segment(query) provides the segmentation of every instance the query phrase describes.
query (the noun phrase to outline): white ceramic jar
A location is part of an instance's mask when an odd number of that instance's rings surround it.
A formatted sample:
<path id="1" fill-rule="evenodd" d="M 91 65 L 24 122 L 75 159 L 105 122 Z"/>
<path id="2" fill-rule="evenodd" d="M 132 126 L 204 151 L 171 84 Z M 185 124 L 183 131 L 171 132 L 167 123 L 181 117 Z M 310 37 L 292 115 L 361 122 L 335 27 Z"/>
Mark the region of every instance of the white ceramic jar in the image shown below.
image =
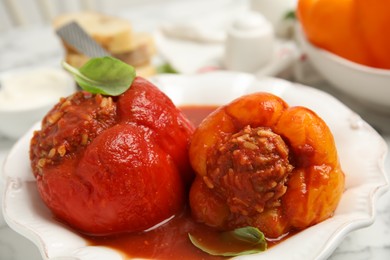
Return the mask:
<path id="1" fill-rule="evenodd" d="M 253 12 L 247 12 L 235 20 L 227 31 L 227 34 L 225 46 L 224 65 L 229 70 L 239 71 L 253 73 L 260 69 L 261 67 L 266 65 L 272 58 L 274 50 L 274 31 L 270 22 L 263 16 L 259 13 Z"/>

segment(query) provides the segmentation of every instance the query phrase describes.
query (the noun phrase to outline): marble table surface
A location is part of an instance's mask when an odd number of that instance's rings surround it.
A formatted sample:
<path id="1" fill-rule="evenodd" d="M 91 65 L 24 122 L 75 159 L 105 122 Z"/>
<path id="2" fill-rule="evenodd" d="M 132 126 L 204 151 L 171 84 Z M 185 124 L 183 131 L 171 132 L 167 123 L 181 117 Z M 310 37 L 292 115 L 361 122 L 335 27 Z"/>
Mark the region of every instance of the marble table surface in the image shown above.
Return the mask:
<path id="1" fill-rule="evenodd" d="M 42 64 L 46 65 L 57 66 L 63 55 L 61 46 L 57 38 L 50 27 L 40 26 L 14 30 L 0 34 L 0 73 L 7 70 L 17 68 L 36 65 L 38 61 Z M 390 191 L 381 196 L 376 203 L 377 209 L 376 221 L 371 226 L 349 233 L 329 258 L 332 260 L 375 260 L 390 259 Z M 34 244 L 8 227 L 0 213 L 0 259 L 5 260 L 39 260 L 43 258 Z M 338 93 L 324 84 L 319 84 L 318 87 L 335 95 L 357 112 L 380 133 L 390 148 L 390 116 L 382 115 L 364 108 Z M 16 141 L 0 136 L 0 164 L 1 166 L 9 150 Z M 390 156 L 388 153 L 385 163 L 385 168 L 388 175 L 390 175 Z M 1 183 L 0 190 L 2 195 L 3 182 Z"/>

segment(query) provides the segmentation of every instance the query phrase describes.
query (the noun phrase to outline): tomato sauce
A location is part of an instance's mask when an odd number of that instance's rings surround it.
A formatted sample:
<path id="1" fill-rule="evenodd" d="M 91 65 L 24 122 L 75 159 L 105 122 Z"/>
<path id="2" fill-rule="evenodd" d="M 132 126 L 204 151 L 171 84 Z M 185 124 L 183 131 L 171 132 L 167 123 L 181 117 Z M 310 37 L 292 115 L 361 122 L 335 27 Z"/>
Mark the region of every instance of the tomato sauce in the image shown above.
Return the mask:
<path id="1" fill-rule="evenodd" d="M 217 234 L 214 230 L 204 225 L 196 223 L 191 219 L 189 211 L 185 210 L 181 215 L 174 217 L 166 223 L 159 226 L 149 231 L 145 232 L 126 234 L 114 237 L 104 238 L 95 237 L 87 239 L 91 245 L 106 246 L 118 250 L 124 254 L 126 258 L 167 259 L 225 259 L 222 257 L 211 256 L 192 245 L 192 244 L 188 237 L 188 233 L 194 234 L 194 232 L 209 236 L 216 236 Z"/>
<path id="2" fill-rule="evenodd" d="M 184 259 L 188 260 L 209 259 L 228 259 L 225 257 L 212 256 L 202 251 L 194 246 L 189 239 L 188 234 L 190 233 L 198 237 L 207 238 L 208 241 L 218 241 L 218 232 L 210 227 L 195 222 L 191 217 L 190 209 L 186 208 L 181 214 L 174 217 L 165 223 L 158 226 L 148 231 L 121 235 L 110 237 L 85 237 L 91 246 L 104 246 L 115 249 L 122 253 L 124 257 L 129 259 L 133 258 L 166 259 Z M 190 106 L 186 107 L 180 107 L 184 114 L 196 125 L 197 125 L 210 113 L 217 108 L 214 106 Z M 281 241 L 269 241 L 268 248 L 271 246 Z M 226 244 L 226 252 L 230 249 L 232 245 Z"/>
<path id="3" fill-rule="evenodd" d="M 179 108 L 195 126 L 198 126 L 202 121 L 205 118 L 218 107 L 216 106 L 209 105 L 207 106 L 183 106 Z"/>

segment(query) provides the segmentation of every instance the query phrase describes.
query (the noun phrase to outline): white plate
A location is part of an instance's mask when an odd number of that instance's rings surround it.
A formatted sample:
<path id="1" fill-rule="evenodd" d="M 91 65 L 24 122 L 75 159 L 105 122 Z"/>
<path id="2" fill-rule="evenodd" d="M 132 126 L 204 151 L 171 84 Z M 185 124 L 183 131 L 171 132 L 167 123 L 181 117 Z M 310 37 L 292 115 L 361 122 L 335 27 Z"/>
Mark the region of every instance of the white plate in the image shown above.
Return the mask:
<path id="1" fill-rule="evenodd" d="M 239 96 L 248 93 L 258 91 L 267 91 L 278 95 L 291 105 L 302 105 L 310 108 L 316 112 L 326 121 L 334 135 L 339 154 L 342 167 L 346 175 L 346 190 L 333 217 L 301 232 L 263 253 L 239 257 L 239 259 L 326 259 L 339 244 L 347 233 L 372 224 L 375 218 L 375 203 L 379 196 L 385 192 L 389 186 L 384 169 L 384 161 L 387 151 L 387 147 L 383 139 L 365 122 L 356 114 L 330 95 L 315 89 L 272 78 L 267 78 L 259 80 L 250 75 L 224 72 L 214 72 L 195 76 L 163 75 L 151 79 L 179 105 L 190 104 L 219 104 L 226 103 Z M 37 245 L 45 259 L 56 259 L 107 260 L 122 259 L 120 253 L 107 248 L 87 246 L 83 239 L 65 226 L 55 221 L 39 197 L 35 186 L 35 182 L 29 167 L 28 149 L 32 131 L 29 131 L 23 138 L 18 141 L 11 151 L 4 166 L 6 186 L 3 201 L 3 209 L 5 218 L 10 227 L 31 240 Z"/>

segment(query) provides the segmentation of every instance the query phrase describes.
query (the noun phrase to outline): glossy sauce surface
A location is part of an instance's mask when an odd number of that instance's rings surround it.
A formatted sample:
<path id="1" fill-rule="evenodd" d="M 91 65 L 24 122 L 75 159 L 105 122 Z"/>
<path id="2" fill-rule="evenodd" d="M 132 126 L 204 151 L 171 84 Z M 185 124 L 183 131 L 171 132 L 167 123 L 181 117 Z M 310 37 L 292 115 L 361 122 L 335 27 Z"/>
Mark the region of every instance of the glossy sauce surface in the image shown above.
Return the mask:
<path id="1" fill-rule="evenodd" d="M 185 211 L 182 215 L 174 217 L 171 220 L 164 224 L 147 232 L 127 234 L 115 237 L 103 238 L 87 238 L 91 245 L 105 246 L 116 249 L 123 253 L 127 258 L 166 259 L 223 259 L 225 258 L 211 256 L 203 252 L 192 245 L 188 237 L 188 233 L 200 233 L 206 236 L 216 236 L 217 234 L 214 230 L 204 225 L 196 223 L 191 219 L 189 211 Z"/>
<path id="2" fill-rule="evenodd" d="M 196 223 L 191 217 L 190 211 L 188 208 L 181 214 L 174 217 L 165 223 L 149 231 L 145 232 L 134 233 L 106 238 L 92 237 L 86 237 L 90 245 L 97 246 L 106 246 L 118 250 L 127 258 L 171 259 L 227 259 L 224 257 L 212 256 L 204 252 L 193 246 L 188 237 L 188 233 L 192 234 L 207 240 L 217 246 L 218 234 L 215 230 L 202 224 Z M 180 108 L 194 124 L 198 125 L 207 115 L 217 108 L 213 106 L 189 106 Z M 277 242 L 268 241 L 268 248 Z M 228 243 L 226 250 L 232 247 Z"/>
<path id="3" fill-rule="evenodd" d="M 207 106 L 185 106 L 179 107 L 179 108 L 195 126 L 198 126 L 202 121 L 205 118 L 212 112 L 217 108 L 217 106 L 209 105 Z"/>

